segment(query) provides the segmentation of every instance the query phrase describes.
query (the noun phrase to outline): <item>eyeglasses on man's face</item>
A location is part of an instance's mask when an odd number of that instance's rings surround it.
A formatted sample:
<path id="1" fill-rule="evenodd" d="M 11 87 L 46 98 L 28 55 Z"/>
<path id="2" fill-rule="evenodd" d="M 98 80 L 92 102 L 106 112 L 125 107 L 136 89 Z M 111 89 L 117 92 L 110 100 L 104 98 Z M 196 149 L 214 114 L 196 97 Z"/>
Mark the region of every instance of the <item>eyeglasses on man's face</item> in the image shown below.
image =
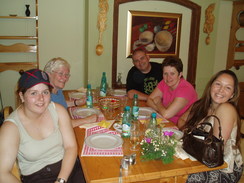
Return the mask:
<path id="1" fill-rule="evenodd" d="M 53 71 L 52 72 L 56 73 L 59 77 L 63 77 L 63 76 L 67 78 L 68 78 L 72 75 L 68 74 L 65 74 L 61 72 Z"/>

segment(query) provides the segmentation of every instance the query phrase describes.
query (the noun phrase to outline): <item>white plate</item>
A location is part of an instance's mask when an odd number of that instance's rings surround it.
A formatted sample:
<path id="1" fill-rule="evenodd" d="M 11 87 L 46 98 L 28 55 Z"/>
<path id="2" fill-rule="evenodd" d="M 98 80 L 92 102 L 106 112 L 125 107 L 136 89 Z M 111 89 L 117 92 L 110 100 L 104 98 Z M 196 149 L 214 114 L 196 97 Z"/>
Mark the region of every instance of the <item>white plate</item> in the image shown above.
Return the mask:
<path id="1" fill-rule="evenodd" d="M 98 109 L 88 108 L 76 108 L 75 110 L 74 108 L 73 115 L 76 116 L 81 116 L 79 117 L 84 118 L 89 116 L 95 114 L 99 115 L 101 113 Z"/>
<path id="2" fill-rule="evenodd" d="M 166 127 L 162 129 L 162 132 L 166 131 L 170 131 L 174 132 L 174 134 L 176 138 L 177 139 L 181 139 L 183 136 L 183 132 L 173 128 L 167 127 Z"/>
<path id="3" fill-rule="evenodd" d="M 71 92 L 73 93 L 69 93 L 70 100 L 71 99 L 80 99 L 85 97 L 86 95 L 86 93 L 78 92 Z"/>
<path id="4" fill-rule="evenodd" d="M 150 118 L 151 117 L 151 113 L 156 112 L 154 110 L 150 108 L 140 107 L 139 110 L 139 119 Z"/>
<path id="5" fill-rule="evenodd" d="M 85 144 L 91 147 L 99 149 L 110 149 L 118 147 L 121 145 L 122 145 L 123 141 L 122 138 L 116 135 L 103 133 L 104 134 L 94 134 L 90 136 L 85 139 Z"/>
<path id="6" fill-rule="evenodd" d="M 126 96 L 126 90 L 116 89 L 113 91 L 113 96 Z"/>

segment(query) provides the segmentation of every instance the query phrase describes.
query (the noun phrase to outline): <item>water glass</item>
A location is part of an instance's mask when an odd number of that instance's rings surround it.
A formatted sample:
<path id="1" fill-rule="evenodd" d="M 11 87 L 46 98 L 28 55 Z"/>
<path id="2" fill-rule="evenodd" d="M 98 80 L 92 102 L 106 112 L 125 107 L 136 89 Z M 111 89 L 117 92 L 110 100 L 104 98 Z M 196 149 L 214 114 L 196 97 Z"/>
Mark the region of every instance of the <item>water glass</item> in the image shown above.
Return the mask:
<path id="1" fill-rule="evenodd" d="M 96 88 L 93 92 L 93 103 L 98 103 L 100 95 L 100 87 L 96 87 Z"/>
<path id="2" fill-rule="evenodd" d="M 140 140 L 141 134 L 139 123 L 139 121 L 134 121 L 136 122 L 131 122 L 130 137 L 130 143 L 132 144 L 132 148 L 131 146 L 130 150 L 135 151 L 137 151 L 139 149 L 138 145 L 139 145 L 141 138 Z"/>
<path id="3" fill-rule="evenodd" d="M 128 99 L 127 96 L 124 96 L 120 97 L 119 101 L 120 99 L 120 110 L 122 113 L 124 109 L 127 104 Z"/>

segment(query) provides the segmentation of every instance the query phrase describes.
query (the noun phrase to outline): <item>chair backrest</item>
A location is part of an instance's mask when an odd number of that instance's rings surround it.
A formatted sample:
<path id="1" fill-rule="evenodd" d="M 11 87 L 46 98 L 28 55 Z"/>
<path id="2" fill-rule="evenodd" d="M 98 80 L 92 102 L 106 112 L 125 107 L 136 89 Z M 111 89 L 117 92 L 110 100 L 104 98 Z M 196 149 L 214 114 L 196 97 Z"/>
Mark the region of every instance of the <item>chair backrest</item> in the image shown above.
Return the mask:
<path id="1" fill-rule="evenodd" d="M 20 179 L 20 173 L 18 163 L 16 160 L 12 170 L 12 174 L 17 177 L 19 181 Z M 4 117 L 5 120 L 13 111 L 13 108 L 10 106 L 6 106 L 8 107 L 5 107 L 3 111 Z"/>
<path id="2" fill-rule="evenodd" d="M 3 111 L 5 112 L 3 112 L 4 116 L 4 120 L 5 119 L 13 112 L 13 108 L 10 106 L 6 106 L 8 107 L 5 107 Z"/>

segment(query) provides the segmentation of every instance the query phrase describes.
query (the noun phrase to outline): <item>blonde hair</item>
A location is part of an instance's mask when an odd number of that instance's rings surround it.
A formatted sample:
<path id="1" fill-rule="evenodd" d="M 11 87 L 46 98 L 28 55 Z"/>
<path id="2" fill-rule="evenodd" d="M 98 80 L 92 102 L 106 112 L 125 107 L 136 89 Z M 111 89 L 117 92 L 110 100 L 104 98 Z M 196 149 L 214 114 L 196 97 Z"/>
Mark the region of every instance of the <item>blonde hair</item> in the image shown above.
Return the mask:
<path id="1" fill-rule="evenodd" d="M 44 71 L 48 73 L 50 73 L 55 70 L 58 69 L 63 66 L 64 67 L 68 67 L 66 68 L 70 69 L 70 64 L 64 59 L 60 57 L 55 57 L 57 58 L 54 58 L 48 61 L 44 68 Z"/>

